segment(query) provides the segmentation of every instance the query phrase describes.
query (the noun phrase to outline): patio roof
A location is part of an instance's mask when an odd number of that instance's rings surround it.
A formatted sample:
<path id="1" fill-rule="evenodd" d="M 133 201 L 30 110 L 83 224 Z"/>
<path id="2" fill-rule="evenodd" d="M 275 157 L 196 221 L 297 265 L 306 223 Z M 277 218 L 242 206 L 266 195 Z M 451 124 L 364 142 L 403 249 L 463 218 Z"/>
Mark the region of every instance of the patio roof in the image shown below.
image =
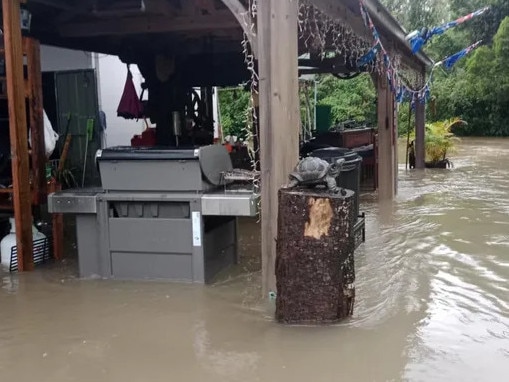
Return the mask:
<path id="1" fill-rule="evenodd" d="M 239 14 L 232 13 L 232 9 L 237 11 L 248 9 L 247 0 L 203 0 L 199 1 L 167 0 L 30 0 L 27 6 L 32 13 L 32 34 L 45 44 L 74 49 L 117 55 L 125 62 L 134 62 L 137 56 L 160 54 L 191 58 L 184 66 L 196 73 L 203 69 L 203 63 L 227 64 L 234 67 L 230 72 L 233 81 L 218 78 L 220 83 L 229 82 L 234 83 L 247 74 L 243 69 L 244 59 L 240 42 L 243 38 L 243 29 L 239 22 Z M 383 43 L 390 49 L 398 52 L 406 66 L 419 70 L 431 66 L 431 60 L 424 54 L 413 55 L 405 40 L 406 31 L 378 0 L 365 0 L 366 5 L 380 33 Z M 369 45 L 372 40 L 371 32 L 362 23 L 358 0 L 310 0 L 316 7 L 332 18 L 337 18 L 347 25 Z M 317 72 L 350 72 L 352 68 L 325 62 Z M 310 52 L 301 39 L 299 43 L 299 55 Z M 309 66 L 310 62 L 302 62 L 302 66 Z"/>

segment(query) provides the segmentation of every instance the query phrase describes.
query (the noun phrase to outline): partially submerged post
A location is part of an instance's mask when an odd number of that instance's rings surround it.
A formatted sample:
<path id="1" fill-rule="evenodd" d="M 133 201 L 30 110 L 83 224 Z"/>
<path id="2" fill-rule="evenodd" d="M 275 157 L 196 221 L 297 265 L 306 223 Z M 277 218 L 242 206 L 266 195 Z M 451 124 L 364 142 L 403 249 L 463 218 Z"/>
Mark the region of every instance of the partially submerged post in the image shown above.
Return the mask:
<path id="1" fill-rule="evenodd" d="M 25 96 L 25 83 L 23 73 L 23 61 L 22 40 L 20 24 L 20 0 L 2 0 L 3 25 L 6 69 L 10 136 L 13 185 L 13 202 L 16 226 L 18 266 L 19 271 L 33 270 L 32 241 L 32 224 L 31 197 L 29 175 L 29 162 Z"/>
<path id="2" fill-rule="evenodd" d="M 291 324 L 320 324 L 335 323 L 351 315 L 353 311 L 354 295 L 353 281 L 355 276 L 353 264 L 354 246 L 354 237 L 350 233 L 354 218 L 354 193 L 350 190 L 346 190 L 346 196 L 340 193 L 332 193 L 327 190 L 281 189 L 279 193 L 279 205 L 276 271 L 277 285 L 276 318 L 279 322 Z"/>
<path id="3" fill-rule="evenodd" d="M 416 169 L 424 169 L 425 167 L 425 105 L 423 102 L 417 101 L 415 104 L 415 145 Z"/>
<path id="4" fill-rule="evenodd" d="M 375 75 L 378 97 L 377 111 L 378 123 L 378 184 L 378 194 L 379 200 L 392 200 L 396 194 L 397 172 L 397 147 L 396 143 L 397 133 L 397 129 L 396 122 L 394 117 L 395 107 L 394 95 L 391 91 L 385 76 Z"/>
<path id="5" fill-rule="evenodd" d="M 277 233 L 278 189 L 286 183 L 287 177 L 298 158 L 299 146 L 300 114 L 299 106 L 298 79 L 298 0 L 263 0 L 258 5 L 258 29 L 260 96 L 260 151 L 262 194 L 262 232 L 262 266 L 263 292 L 265 296 L 276 289 L 274 268 L 276 252 L 275 240 Z"/>

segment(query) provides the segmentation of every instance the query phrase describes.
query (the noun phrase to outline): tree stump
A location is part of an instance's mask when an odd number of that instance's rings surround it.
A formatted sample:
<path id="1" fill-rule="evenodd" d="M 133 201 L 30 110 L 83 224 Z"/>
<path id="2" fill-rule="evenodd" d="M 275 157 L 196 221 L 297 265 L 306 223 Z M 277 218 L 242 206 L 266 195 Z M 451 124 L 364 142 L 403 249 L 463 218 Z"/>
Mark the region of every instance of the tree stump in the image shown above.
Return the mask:
<path id="1" fill-rule="evenodd" d="M 355 280 L 354 265 L 354 237 L 352 233 L 355 212 L 354 205 L 354 192 L 348 189 L 345 196 L 330 193 L 327 189 L 279 189 L 278 231 L 276 265 L 277 292 L 276 305 L 276 318 L 279 322 L 289 324 L 325 324 L 336 323 L 352 314 L 355 291 L 353 285 Z"/>

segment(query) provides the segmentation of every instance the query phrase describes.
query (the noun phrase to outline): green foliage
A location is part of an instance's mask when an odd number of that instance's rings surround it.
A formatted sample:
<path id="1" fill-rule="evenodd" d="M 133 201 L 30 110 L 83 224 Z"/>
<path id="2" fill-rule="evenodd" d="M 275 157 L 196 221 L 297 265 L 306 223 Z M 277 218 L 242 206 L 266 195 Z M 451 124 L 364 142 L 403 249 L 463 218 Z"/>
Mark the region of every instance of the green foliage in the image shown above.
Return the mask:
<path id="1" fill-rule="evenodd" d="M 409 121 L 409 102 L 405 102 L 399 105 L 398 118 L 398 136 L 406 136 L 410 128 L 410 132 L 412 132 L 415 125 L 415 121 L 414 114 L 410 114 L 410 124 Z"/>
<path id="2" fill-rule="evenodd" d="M 446 159 L 448 154 L 453 153 L 455 149 L 455 145 L 458 140 L 452 132 L 452 128 L 459 125 L 463 125 L 466 123 L 458 118 L 453 118 L 451 119 L 426 124 L 425 145 L 426 160 L 435 163 Z M 411 134 L 411 139 L 415 140 L 415 134 Z"/>
<path id="3" fill-rule="evenodd" d="M 330 75 L 325 75 L 320 77 L 318 88 L 318 104 L 325 105 L 330 105 L 332 108 L 332 116 L 333 122 L 348 120 L 352 119 L 358 122 L 365 122 L 376 123 L 376 91 L 372 80 L 369 74 L 362 74 L 352 79 L 342 80 Z"/>
<path id="4" fill-rule="evenodd" d="M 381 0 L 408 31 L 434 26 L 466 14 L 487 5 L 491 5 L 490 11 L 485 14 L 432 39 L 425 47 L 425 51 L 433 60 L 438 61 L 466 47 L 479 39 L 483 39 L 484 45 L 465 58 L 458 61 L 450 71 L 440 68 L 435 70 L 431 94 L 434 100 L 427 107 L 427 120 L 431 122 L 448 120 L 452 116 L 457 116 L 469 123 L 465 125 L 454 125 L 453 132 L 458 135 L 489 136 L 509 136 L 509 16 L 509 0 Z M 349 80 L 341 80 L 329 75 L 318 76 L 318 104 L 331 106 L 333 122 L 354 119 L 359 122 L 376 123 L 376 92 L 369 74 L 364 74 Z M 219 91 L 221 120 L 224 133 L 244 137 L 247 123 L 247 110 L 249 103 L 249 93 L 240 88 Z M 302 90 L 300 95 L 302 121 L 309 124 L 310 118 L 308 110 L 314 106 L 312 85 L 306 90 L 308 98 Z M 401 104 L 399 111 L 399 134 L 406 134 L 408 127 L 408 104 Z M 414 126 L 413 116 L 410 125 Z"/>
<path id="5" fill-rule="evenodd" d="M 501 23 L 496 35 L 495 35 L 493 44 L 494 52 L 497 58 L 502 61 L 509 59 L 509 17 L 506 17 Z M 507 67 L 507 61 L 505 65 Z"/>
<path id="6" fill-rule="evenodd" d="M 428 105 L 427 116 L 429 121 L 445 120 L 456 114 L 467 121 L 469 125 L 455 125 L 453 131 L 459 135 L 490 136 L 509 136 L 509 17 L 509 0 L 425 0 L 421 1 L 401 0 L 381 0 L 409 32 L 426 26 L 430 27 L 466 14 L 489 4 L 490 10 L 481 16 L 473 19 L 434 38 L 425 47 L 426 54 L 436 61 L 440 60 L 462 49 L 476 41 L 482 39 L 484 44 L 465 59 L 459 60 L 451 70 L 440 69 L 435 70 L 432 91 L 433 101 Z M 408 105 L 401 105 L 400 109 L 399 133 L 406 133 L 408 122 Z"/>
<path id="7" fill-rule="evenodd" d="M 442 0 L 382 0 L 382 2 L 387 8 L 406 29 L 410 31 L 435 24 L 446 17 L 448 9 L 448 0 Z"/>
<path id="8" fill-rule="evenodd" d="M 490 136 L 509 136 L 509 67 L 507 63 L 509 59 L 509 16 L 502 21 L 493 41 L 493 46 L 484 46 L 477 49 L 465 62 L 463 66 L 446 75 L 442 74 L 436 78 L 433 92 L 437 97 L 437 118 L 442 119 L 452 115 L 457 115 L 468 122 L 468 125 L 456 126 L 454 132 L 459 135 Z"/>
<path id="9" fill-rule="evenodd" d="M 367 122 L 376 123 L 376 92 L 371 77 L 366 73 L 349 80 L 343 80 L 330 75 L 318 76 L 317 91 L 317 105 L 331 105 L 333 122 L 353 119 L 359 122 Z M 250 93 L 242 88 L 219 89 L 219 99 L 221 123 L 224 135 L 235 135 L 245 139 Z M 313 107 L 314 103 L 314 86 L 311 82 L 306 85 L 302 84 L 300 91 L 301 119 L 304 124 L 310 118 L 314 117 Z M 307 113 L 309 107 L 311 116 Z"/>
<path id="10" fill-rule="evenodd" d="M 459 30 L 467 35 L 471 41 L 483 40 L 487 44 L 491 43 L 493 37 L 497 31 L 498 27 L 503 19 L 507 16 L 509 16 L 509 2 L 506 0 L 449 0 L 450 5 L 452 12 L 452 17 L 458 17 L 485 6 L 490 6 L 490 11 L 479 18 L 476 18 L 470 21 L 463 26 L 458 27 Z"/>
<path id="11" fill-rule="evenodd" d="M 246 136 L 246 132 L 248 111 L 250 99 L 250 93 L 242 88 L 227 89 L 220 89 L 218 93 L 219 97 L 220 118 L 224 136 L 229 135 L 234 135 L 245 140 Z"/>
<path id="12" fill-rule="evenodd" d="M 71 169 L 64 167 L 64 168 L 60 170 L 56 169 L 52 170 L 52 172 L 51 176 L 55 178 L 59 184 L 60 183 L 62 185 L 62 189 L 70 189 L 74 188 L 79 187 L 74 175 L 74 172 L 78 169 Z"/>

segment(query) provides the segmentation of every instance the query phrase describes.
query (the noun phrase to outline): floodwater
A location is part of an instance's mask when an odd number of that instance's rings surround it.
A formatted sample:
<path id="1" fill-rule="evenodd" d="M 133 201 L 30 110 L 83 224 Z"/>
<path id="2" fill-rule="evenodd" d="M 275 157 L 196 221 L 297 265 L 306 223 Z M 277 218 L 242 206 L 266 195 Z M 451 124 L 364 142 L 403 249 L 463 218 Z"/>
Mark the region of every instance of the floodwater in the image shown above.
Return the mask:
<path id="1" fill-rule="evenodd" d="M 141 382 L 156 381 L 271 381 L 275 382 L 376 381 L 507 381 L 509 372 L 509 154 L 509 140 L 465 140 L 453 159 L 455 169 L 420 172 L 400 170 L 400 190 L 396 202 L 380 206 L 366 197 L 362 205 L 367 214 L 367 241 L 356 251 L 357 299 L 353 318 L 339 325 L 326 327 L 284 327 L 272 320 L 273 303 L 260 301 L 260 273 L 244 271 L 257 262 L 245 257 L 242 267 L 212 286 L 102 281 L 81 281 L 75 278 L 75 262 L 71 259 L 46 269 L 17 276 L 2 275 L 0 286 L 0 381 L 70 382 L 75 381 Z M 246 232 L 243 250 L 256 248 L 256 232 Z"/>

